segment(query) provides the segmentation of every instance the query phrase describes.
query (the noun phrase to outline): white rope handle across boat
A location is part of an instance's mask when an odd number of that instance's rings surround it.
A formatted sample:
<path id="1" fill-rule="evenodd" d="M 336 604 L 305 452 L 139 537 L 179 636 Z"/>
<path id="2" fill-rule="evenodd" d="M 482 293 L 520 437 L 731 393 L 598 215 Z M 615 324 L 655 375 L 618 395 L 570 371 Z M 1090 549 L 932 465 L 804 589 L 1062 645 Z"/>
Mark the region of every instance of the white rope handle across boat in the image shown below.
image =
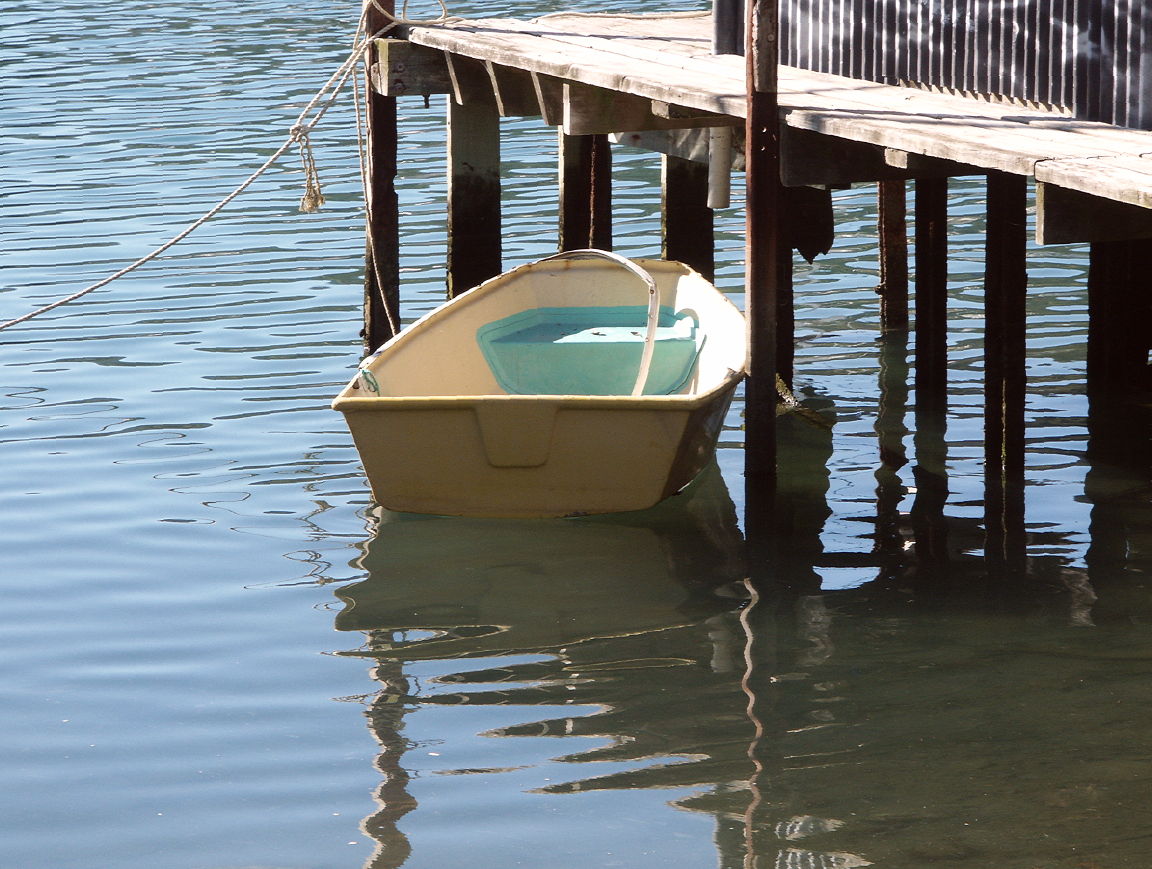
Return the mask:
<path id="1" fill-rule="evenodd" d="M 659 295 L 656 283 L 650 273 L 631 260 L 610 251 L 589 248 L 566 251 L 543 258 L 538 262 L 544 262 L 553 260 L 599 258 L 606 259 L 626 269 L 642 279 L 648 291 L 648 304 L 646 328 L 643 350 L 637 376 L 631 395 L 638 396 L 642 394 L 648 378 L 653 357 L 659 312 Z"/>

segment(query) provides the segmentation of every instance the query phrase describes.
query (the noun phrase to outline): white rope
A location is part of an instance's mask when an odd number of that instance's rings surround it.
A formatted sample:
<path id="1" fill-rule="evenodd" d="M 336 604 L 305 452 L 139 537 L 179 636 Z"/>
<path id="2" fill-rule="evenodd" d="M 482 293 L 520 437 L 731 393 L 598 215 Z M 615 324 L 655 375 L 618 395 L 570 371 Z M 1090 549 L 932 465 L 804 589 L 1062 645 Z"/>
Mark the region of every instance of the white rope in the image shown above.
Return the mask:
<path id="1" fill-rule="evenodd" d="M 407 1 L 402 8 L 404 15 L 397 16 L 380 7 L 378 0 L 370 0 L 373 7 L 390 22 L 368 38 L 363 38 L 365 17 L 363 13 L 354 38 L 352 52 L 304 108 L 290 129 L 288 138 L 264 163 L 230 193 L 196 220 L 163 244 L 120 270 L 72 294 L 13 319 L 0 323 L 0 331 L 19 324 L 98 290 L 160 256 L 209 221 L 250 186 L 295 144 L 299 144 L 305 175 L 305 192 L 300 204 L 302 212 L 314 211 L 324 203 L 308 136 L 330 107 L 375 40 L 398 26 L 436 26 L 462 20 L 449 15 L 444 0 L 437 0 L 442 15 L 430 20 L 407 19 Z M 359 143 L 362 179 L 365 173 L 363 144 Z M 357 123 L 358 143 L 361 138 L 360 108 L 357 101 Z M 388 310 L 389 324 L 396 330 L 392 315 Z"/>
<path id="2" fill-rule="evenodd" d="M 550 13 L 537 17 L 532 21 L 543 21 L 556 18 L 588 18 L 592 19 L 603 18 L 634 20 L 648 20 L 656 18 L 665 19 L 684 19 L 710 17 L 713 13 L 709 10 L 694 10 L 690 11 L 657 13 L 633 13 L 565 11 Z"/>

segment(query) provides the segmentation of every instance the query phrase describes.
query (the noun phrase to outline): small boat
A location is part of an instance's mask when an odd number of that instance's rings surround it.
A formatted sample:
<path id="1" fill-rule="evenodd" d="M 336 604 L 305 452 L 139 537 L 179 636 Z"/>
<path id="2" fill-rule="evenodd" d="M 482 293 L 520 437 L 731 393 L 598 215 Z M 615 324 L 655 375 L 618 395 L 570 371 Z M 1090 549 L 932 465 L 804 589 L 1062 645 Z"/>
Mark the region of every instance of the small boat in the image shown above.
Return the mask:
<path id="1" fill-rule="evenodd" d="M 680 262 L 629 259 L 602 250 L 565 252 L 516 268 L 473 288 L 419 319 L 368 357 L 331 406 L 344 414 L 377 503 L 391 510 L 429 514 L 516 517 L 556 517 L 646 509 L 686 487 L 710 461 L 735 388 L 747 369 L 747 338 L 743 314 L 707 280 Z"/>

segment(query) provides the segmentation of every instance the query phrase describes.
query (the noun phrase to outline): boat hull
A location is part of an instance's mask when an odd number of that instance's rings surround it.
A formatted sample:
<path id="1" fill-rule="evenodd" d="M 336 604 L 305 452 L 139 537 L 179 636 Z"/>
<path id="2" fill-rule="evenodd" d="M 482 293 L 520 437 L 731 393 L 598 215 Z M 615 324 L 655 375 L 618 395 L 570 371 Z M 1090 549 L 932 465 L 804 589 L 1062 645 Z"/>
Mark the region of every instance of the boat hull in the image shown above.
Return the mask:
<path id="1" fill-rule="evenodd" d="M 723 422 L 744 369 L 742 315 L 714 289 L 708 290 L 727 307 L 722 309 L 740 347 L 732 363 L 702 389 L 698 379 L 680 393 L 653 395 L 563 395 L 502 393 L 495 382 L 475 382 L 453 395 L 435 394 L 445 386 L 422 381 L 451 352 L 456 372 L 442 381 L 449 385 L 466 376 L 489 377 L 486 364 L 475 353 L 476 324 L 489 322 L 502 312 L 479 308 L 452 316 L 455 301 L 433 313 L 384 346 L 332 404 L 345 415 L 376 501 L 391 511 L 464 516 L 555 517 L 647 509 L 688 485 L 712 459 Z M 678 264 L 646 263 L 658 277 L 670 304 L 677 280 L 693 273 Z M 423 367 L 395 358 L 408 342 L 423 336 L 427 339 Z M 499 282 L 517 275 L 517 270 L 469 292 L 482 295 L 500 291 Z M 693 315 L 713 299 L 682 292 L 680 302 L 691 302 Z M 620 292 L 637 295 L 634 286 Z"/>
<path id="2" fill-rule="evenodd" d="M 648 399 L 587 401 L 577 397 L 543 400 L 519 396 L 448 399 L 411 399 L 344 411 L 376 502 L 392 510 L 431 514 L 552 517 L 647 509 L 686 486 L 710 461 L 736 384 L 701 401 L 676 402 Z"/>

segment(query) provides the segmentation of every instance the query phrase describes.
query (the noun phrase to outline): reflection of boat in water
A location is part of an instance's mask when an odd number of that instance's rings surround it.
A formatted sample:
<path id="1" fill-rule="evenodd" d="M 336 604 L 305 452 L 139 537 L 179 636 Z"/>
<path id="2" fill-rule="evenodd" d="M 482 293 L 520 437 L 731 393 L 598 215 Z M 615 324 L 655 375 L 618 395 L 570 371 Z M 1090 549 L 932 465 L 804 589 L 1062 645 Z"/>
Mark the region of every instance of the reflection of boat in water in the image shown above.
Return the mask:
<path id="1" fill-rule="evenodd" d="M 386 513 L 363 561 L 370 578 L 337 590 L 346 607 L 336 618 L 337 629 L 421 633 L 421 639 L 394 640 L 390 654 L 405 660 L 497 654 L 512 651 L 554 649 L 600 637 L 640 634 L 698 620 L 701 614 L 731 607 L 731 599 L 715 597 L 715 590 L 743 578 L 742 543 L 734 510 L 717 468 L 713 464 L 689 490 L 651 510 L 627 515 L 548 520 L 433 518 Z"/>
<path id="2" fill-rule="evenodd" d="M 646 509 L 683 488 L 707 465 L 746 361 L 745 320 L 737 308 L 707 280 L 680 263 L 661 261 L 632 262 L 613 253 L 574 250 L 514 269 L 464 293 L 414 323 L 370 357 L 332 405 L 346 417 L 377 501 L 390 509 L 430 514 L 539 517 Z"/>
<path id="3" fill-rule="evenodd" d="M 377 796 L 381 807 L 364 825 L 380 847 L 368 865 L 375 869 L 392 869 L 407 860 L 411 825 L 398 823 L 416 805 L 407 793 L 411 724 L 406 718 L 415 708 L 462 704 L 477 707 L 519 705 L 569 708 L 571 717 L 525 724 L 512 721 L 490 735 L 576 735 L 585 731 L 657 734 L 662 730 L 657 711 L 652 720 L 631 721 L 654 703 L 694 706 L 708 701 L 699 694 L 667 690 L 670 681 L 687 674 L 709 678 L 710 634 L 731 635 L 728 664 L 734 673 L 739 652 L 732 590 L 744 578 L 743 545 L 733 505 L 714 463 L 682 494 L 640 513 L 542 521 L 422 517 L 385 513 L 361 563 L 369 578 L 335 591 L 345 606 L 335 619 L 338 630 L 367 632 L 363 647 L 344 653 L 375 659 L 373 674 L 382 687 L 366 708 L 370 727 L 382 750 L 376 764 L 385 778 Z M 410 678 L 410 662 L 444 661 L 435 677 Z M 452 659 L 492 658 L 490 667 L 453 666 Z M 677 713 L 667 726 L 696 728 L 697 723 Z M 644 743 L 640 755 L 657 756 L 663 746 Z M 708 626 L 716 618 L 728 618 L 727 629 Z M 747 766 L 742 754 L 734 765 Z"/>
<path id="4" fill-rule="evenodd" d="M 445 811 L 479 786 L 495 804 L 539 810 L 527 802 L 559 795 L 611 804 L 614 793 L 653 791 L 661 811 L 666 804 L 715 818 L 722 867 L 738 866 L 751 847 L 781 865 L 854 866 L 841 851 L 819 850 L 835 826 L 775 803 L 756 817 L 768 840 L 750 846 L 741 830 L 756 773 L 748 752 L 754 742 L 766 758 L 777 752 L 777 721 L 757 722 L 746 690 L 748 642 L 740 616 L 748 610 L 744 549 L 734 507 L 714 465 L 685 493 L 642 513 L 545 521 L 458 519 L 385 514 L 362 562 L 369 578 L 336 590 L 345 607 L 336 617 L 337 629 L 366 632 L 364 645 L 344 653 L 372 659 L 381 690 L 367 705 L 370 728 L 382 747 L 377 765 L 384 776 L 379 809 L 364 826 L 380 845 L 371 869 L 390 869 L 422 850 L 420 824 L 442 825 Z M 474 746 L 478 731 L 489 737 L 553 737 L 539 763 L 507 765 L 508 752 L 519 753 L 502 740 Z M 423 758 L 410 747 L 432 737 L 460 760 L 451 769 L 434 768 L 444 779 L 427 776 Z M 503 851 L 476 865 L 508 865 L 525 855 Z M 420 808 L 405 789 L 412 778 L 424 779 Z M 499 821 L 516 827 L 520 819 L 504 808 Z M 801 832 L 816 839 L 810 851 L 797 838 Z"/>

